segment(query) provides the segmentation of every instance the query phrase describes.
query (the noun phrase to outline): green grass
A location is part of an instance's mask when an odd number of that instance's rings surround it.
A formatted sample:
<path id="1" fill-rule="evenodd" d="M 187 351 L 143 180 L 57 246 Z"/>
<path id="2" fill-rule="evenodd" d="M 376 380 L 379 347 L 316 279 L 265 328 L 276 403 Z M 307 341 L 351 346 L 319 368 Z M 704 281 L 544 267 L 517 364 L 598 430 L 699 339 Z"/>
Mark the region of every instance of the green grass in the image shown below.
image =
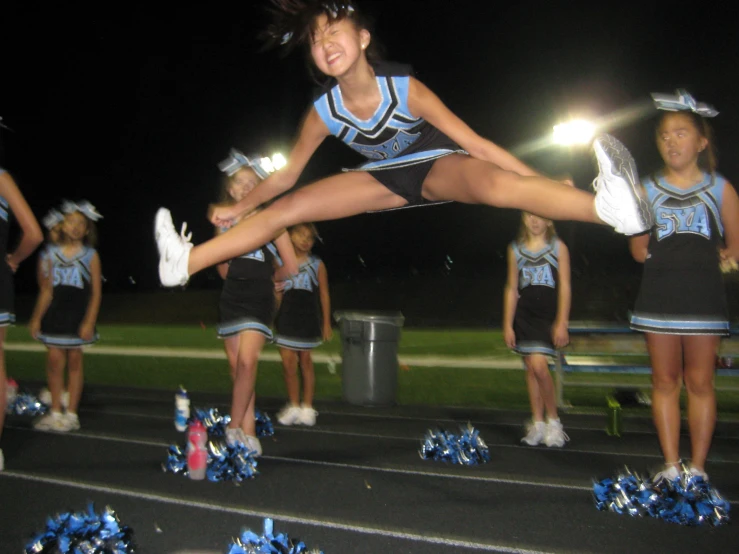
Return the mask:
<path id="1" fill-rule="evenodd" d="M 397 402 L 404 404 L 462 406 L 527 409 L 529 404 L 522 370 L 425 367 L 413 367 L 399 371 Z M 85 381 L 91 384 L 175 390 L 180 384 L 193 391 L 229 393 L 231 384 L 226 361 L 146 356 L 121 356 L 96 354 L 85 356 Z M 498 331 L 428 331 L 408 330 L 403 333 L 399 348 L 401 355 L 476 356 L 508 356 L 508 351 L 502 346 L 502 339 Z M 219 349 L 223 346 L 211 328 L 191 327 L 120 326 L 100 325 L 101 345 L 118 346 L 155 346 Z M 603 382 L 603 387 L 566 387 L 565 398 L 578 408 L 604 408 L 606 394 L 614 388 L 606 383 L 616 381 L 638 385 L 648 383 L 649 376 L 633 375 L 573 374 L 566 377 L 569 384 L 580 381 Z M 7 373 L 20 381 L 44 381 L 45 353 L 6 350 Z M 285 397 L 281 365 L 273 362 L 260 362 L 257 395 L 272 397 Z M 342 395 L 341 368 L 334 374 L 329 373 L 325 364 L 316 364 L 316 398 L 328 400 L 340 400 Z M 719 409 L 724 413 L 739 413 L 739 393 L 718 391 Z M 32 342 L 24 327 L 8 329 L 8 343 Z M 319 348 L 319 352 L 337 352 L 341 349 L 338 335 L 332 342 Z M 718 377 L 718 385 L 733 384 L 732 378 Z"/>

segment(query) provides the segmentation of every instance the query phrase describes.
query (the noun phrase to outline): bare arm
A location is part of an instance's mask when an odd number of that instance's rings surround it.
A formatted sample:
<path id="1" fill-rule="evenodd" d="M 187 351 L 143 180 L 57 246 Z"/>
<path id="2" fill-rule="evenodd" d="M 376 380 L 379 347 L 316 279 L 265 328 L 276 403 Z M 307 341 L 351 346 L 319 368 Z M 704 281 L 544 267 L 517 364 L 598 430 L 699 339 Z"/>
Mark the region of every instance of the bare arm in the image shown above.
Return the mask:
<path id="1" fill-rule="evenodd" d="M 323 325 L 322 323 L 323 334 L 323 338 L 326 342 L 331 339 L 333 334 L 331 324 L 331 309 L 329 288 L 327 270 L 324 263 L 320 262 L 318 274 L 320 300 L 322 313 Z"/>
<path id="2" fill-rule="evenodd" d="M 38 264 L 37 275 L 39 287 L 39 293 L 35 307 L 29 322 L 29 331 L 32 337 L 37 338 L 40 331 L 40 325 L 42 319 L 49 307 L 53 298 L 53 276 L 51 260 L 47 258 L 40 257 Z"/>
<path id="3" fill-rule="evenodd" d="M 629 237 L 629 249 L 634 260 L 640 263 L 645 263 L 648 252 L 648 246 L 650 237 L 650 233 L 646 233 L 640 235 Z"/>
<path id="4" fill-rule="evenodd" d="M 274 242 L 275 245 L 282 261 L 282 266 L 275 273 L 273 278 L 277 281 L 282 281 L 289 278 L 293 275 L 299 274 L 299 267 L 292 242 L 287 231 L 283 231 Z"/>
<path id="5" fill-rule="evenodd" d="M 558 263 L 559 261 L 558 274 L 559 278 L 558 283 L 558 296 L 557 313 L 552 332 L 552 337 L 554 345 L 558 348 L 566 346 L 569 342 L 568 326 L 571 306 L 571 267 L 569 251 L 566 245 L 560 240 L 558 240 L 559 245 Z"/>
<path id="6" fill-rule="evenodd" d="M 91 294 L 85 315 L 81 323 L 79 331 L 80 337 L 86 340 L 92 339 L 101 304 L 102 290 L 102 278 L 101 265 L 99 256 L 96 252 L 93 256 L 90 264 L 91 282 Z"/>
<path id="7" fill-rule="evenodd" d="M 15 272 L 20 263 L 28 257 L 43 241 L 43 234 L 34 215 L 12 177 L 5 171 L 0 176 L 0 195 L 6 199 L 22 231 L 22 237 L 17 248 L 7 256 L 7 262 Z"/>
<path id="8" fill-rule="evenodd" d="M 723 192 L 723 199 L 721 211 L 721 216 L 724 227 L 724 238 L 726 246 L 721 253 L 723 259 L 732 259 L 739 262 L 739 197 L 735 189 L 730 183 L 726 183 Z"/>
<path id="9" fill-rule="evenodd" d="M 216 268 L 219 275 L 224 281 L 227 277 L 229 268 L 229 262 L 222 262 L 224 263 L 217 264 Z M 221 235 L 223 231 L 219 227 L 215 227 L 215 236 Z"/>
<path id="10" fill-rule="evenodd" d="M 513 324 L 518 298 L 518 269 L 513 248 L 509 246 L 507 252 L 507 279 L 504 291 L 503 321 L 502 323 L 504 338 L 508 347 L 515 347 L 515 336 L 513 330 Z"/>
<path id="11" fill-rule="evenodd" d="M 539 174 L 507 151 L 488 140 L 481 137 L 456 115 L 429 89 L 415 78 L 410 78 L 409 97 L 409 108 L 414 116 L 423 118 L 466 150 L 472 157 L 493 163 L 503 169 L 517 173 L 524 176 L 538 176 Z"/>
<path id="12" fill-rule="evenodd" d="M 330 133 L 313 106 L 311 106 L 302 123 L 297 140 L 288 157 L 287 165 L 264 180 L 250 192 L 239 202 L 231 206 L 213 208 L 209 218 L 214 225 L 221 226 L 229 225 L 233 219 L 250 212 L 293 187 L 312 156 L 323 141 Z"/>

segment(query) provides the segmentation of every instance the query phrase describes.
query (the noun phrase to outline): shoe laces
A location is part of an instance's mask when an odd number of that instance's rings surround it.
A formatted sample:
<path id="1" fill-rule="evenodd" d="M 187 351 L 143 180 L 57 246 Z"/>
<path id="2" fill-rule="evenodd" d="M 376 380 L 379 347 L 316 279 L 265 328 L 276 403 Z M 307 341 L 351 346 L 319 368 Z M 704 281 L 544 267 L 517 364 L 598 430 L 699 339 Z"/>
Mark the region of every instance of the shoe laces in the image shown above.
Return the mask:
<path id="1" fill-rule="evenodd" d="M 192 232 L 187 233 L 187 222 L 183 222 L 181 228 L 180 233 L 179 235 L 183 242 L 187 243 L 191 242 L 192 236 Z"/>

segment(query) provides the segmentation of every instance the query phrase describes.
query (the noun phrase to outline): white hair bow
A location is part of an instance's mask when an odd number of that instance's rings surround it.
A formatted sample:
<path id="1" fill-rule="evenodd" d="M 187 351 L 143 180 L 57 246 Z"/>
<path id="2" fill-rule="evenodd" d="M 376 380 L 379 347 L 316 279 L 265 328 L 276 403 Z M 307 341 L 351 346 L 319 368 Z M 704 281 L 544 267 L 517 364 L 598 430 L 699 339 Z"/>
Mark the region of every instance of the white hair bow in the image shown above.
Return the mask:
<path id="1" fill-rule="evenodd" d="M 93 221 L 97 221 L 103 217 L 89 201 L 85 200 L 77 202 L 72 202 L 68 200 L 64 200 L 61 206 L 62 213 L 69 214 L 78 211 L 90 220 Z"/>
<path id="2" fill-rule="evenodd" d="M 51 209 L 43 218 L 42 223 L 49 231 L 59 224 L 64 220 L 64 215 L 55 209 Z"/>
<path id="3" fill-rule="evenodd" d="M 711 118 L 716 116 L 720 113 L 716 109 L 707 104 L 697 102 L 693 96 L 688 93 L 686 89 L 677 89 L 675 95 L 664 93 L 652 93 L 651 95 L 656 107 L 661 110 L 672 111 L 691 111 L 701 116 Z"/>

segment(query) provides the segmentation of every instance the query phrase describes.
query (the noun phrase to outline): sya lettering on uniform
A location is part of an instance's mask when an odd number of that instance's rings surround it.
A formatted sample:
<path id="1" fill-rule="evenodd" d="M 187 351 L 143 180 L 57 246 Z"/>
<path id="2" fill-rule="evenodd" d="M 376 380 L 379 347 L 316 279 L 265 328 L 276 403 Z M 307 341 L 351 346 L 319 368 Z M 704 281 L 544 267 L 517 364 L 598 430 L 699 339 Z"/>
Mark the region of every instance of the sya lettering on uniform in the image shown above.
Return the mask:
<path id="1" fill-rule="evenodd" d="M 309 273 L 305 272 L 294 276 L 290 279 L 293 281 L 293 290 L 301 290 L 312 291 L 313 289 L 312 283 L 313 279 Z"/>
<path id="2" fill-rule="evenodd" d="M 555 286 L 553 275 L 549 264 L 544 264 L 539 266 L 530 266 L 521 268 L 522 273 L 521 288 L 531 285 L 547 286 L 554 288 Z"/>
<path id="3" fill-rule="evenodd" d="M 246 259 L 250 259 L 262 262 L 266 261 L 265 260 L 265 256 L 261 247 L 259 249 L 243 255 L 239 257 Z"/>
<path id="4" fill-rule="evenodd" d="M 706 207 L 703 203 L 682 208 L 675 208 L 661 207 L 656 210 L 657 222 L 657 239 L 661 240 L 673 234 L 689 233 L 702 235 L 707 238 L 711 238 L 711 231 Z"/>
<path id="5" fill-rule="evenodd" d="M 80 270 L 75 266 L 70 266 L 68 267 L 55 267 L 53 273 L 54 277 L 53 282 L 53 286 L 68 286 L 82 289 L 84 286 Z"/>
<path id="6" fill-rule="evenodd" d="M 356 143 L 350 145 L 359 153 L 369 159 L 374 159 L 381 160 L 395 157 L 399 153 L 403 151 L 417 140 L 421 133 L 409 134 L 401 130 L 397 135 L 383 143 L 375 145 L 358 144 Z"/>

